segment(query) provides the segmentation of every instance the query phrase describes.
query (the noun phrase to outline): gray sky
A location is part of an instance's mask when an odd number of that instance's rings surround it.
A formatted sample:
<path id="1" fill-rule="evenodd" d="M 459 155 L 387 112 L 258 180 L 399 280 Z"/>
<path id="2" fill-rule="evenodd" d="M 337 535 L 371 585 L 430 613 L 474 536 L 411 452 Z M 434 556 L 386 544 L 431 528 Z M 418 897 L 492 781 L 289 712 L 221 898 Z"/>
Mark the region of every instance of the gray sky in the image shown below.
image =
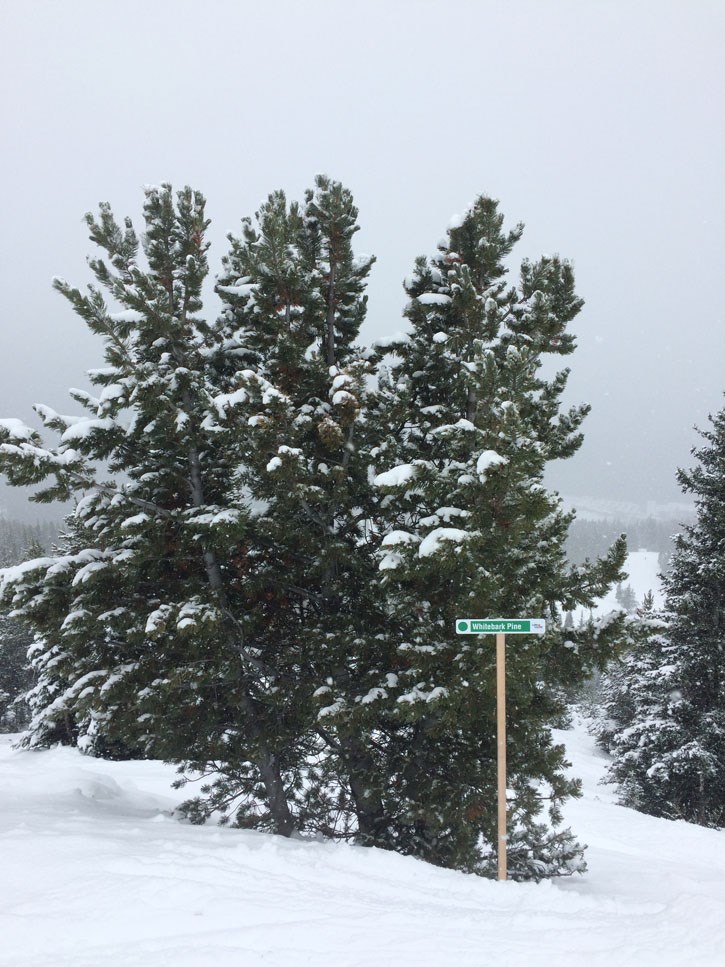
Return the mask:
<path id="1" fill-rule="evenodd" d="M 100 345 L 49 285 L 55 274 L 82 286 L 91 278 L 84 259 L 93 251 L 81 216 L 103 199 L 141 228 L 142 185 L 149 183 L 191 184 L 205 193 L 212 220 L 210 264 L 215 272 L 226 248 L 225 235 L 274 188 L 298 198 L 322 170 L 351 188 L 361 213 L 358 249 L 378 256 L 371 280 L 366 342 L 401 328 L 402 287 L 416 255 L 432 253 L 450 218 L 483 192 L 499 199 L 508 222 L 527 224 L 516 260 L 556 252 L 573 260 L 585 308 L 574 324 L 580 348 L 572 358 L 569 402 L 592 402 L 584 446 L 577 456 L 552 470 L 549 483 L 565 494 L 660 502 L 680 497 L 673 475 L 698 439 L 693 429 L 724 404 L 725 324 L 722 293 L 725 250 L 724 162 L 725 4 L 720 0 L 339 0 L 206 0 L 117 0 L 2 0 L 0 6 L 1 174 L 0 284 L 1 302 L 0 415 L 30 419 L 34 401 L 73 413 L 68 386 L 88 386 L 84 371 L 100 362 Z"/>

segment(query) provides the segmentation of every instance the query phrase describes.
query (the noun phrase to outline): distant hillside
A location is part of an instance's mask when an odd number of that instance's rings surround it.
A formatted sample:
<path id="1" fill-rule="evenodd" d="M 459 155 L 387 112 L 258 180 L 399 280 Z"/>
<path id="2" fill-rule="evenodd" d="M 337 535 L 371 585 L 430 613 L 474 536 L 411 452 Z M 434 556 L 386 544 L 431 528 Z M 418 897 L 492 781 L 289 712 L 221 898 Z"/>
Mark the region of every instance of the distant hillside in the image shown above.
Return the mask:
<path id="1" fill-rule="evenodd" d="M 566 549 L 569 559 L 574 563 L 581 563 L 587 558 L 593 558 L 604 554 L 621 534 L 625 534 L 630 552 L 641 551 L 655 552 L 659 556 L 658 567 L 660 572 L 667 573 L 673 548 L 673 536 L 682 531 L 683 527 L 694 519 L 694 505 L 688 503 L 640 505 L 626 502 L 579 497 L 563 499 L 565 509 L 575 511 L 577 516 L 570 528 Z"/>
<path id="2" fill-rule="evenodd" d="M 566 510 L 575 510 L 578 521 L 620 521 L 633 522 L 651 519 L 659 521 L 689 521 L 694 515 L 694 505 L 688 501 L 664 502 L 649 501 L 641 503 L 586 496 L 562 496 L 562 501 Z"/>

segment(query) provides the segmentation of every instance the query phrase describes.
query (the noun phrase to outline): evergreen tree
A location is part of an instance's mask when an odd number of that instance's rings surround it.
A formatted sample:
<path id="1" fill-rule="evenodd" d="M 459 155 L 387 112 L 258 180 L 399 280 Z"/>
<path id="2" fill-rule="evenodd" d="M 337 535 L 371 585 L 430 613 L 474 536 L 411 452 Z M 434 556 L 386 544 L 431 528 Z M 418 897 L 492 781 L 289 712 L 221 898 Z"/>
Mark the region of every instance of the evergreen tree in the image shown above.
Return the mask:
<path id="1" fill-rule="evenodd" d="M 27 724 L 28 718 L 27 706 L 21 697 L 31 688 L 32 678 L 27 663 L 27 653 L 32 641 L 32 635 L 17 621 L 5 615 L 0 615 L 0 732 L 17 732 Z"/>
<path id="2" fill-rule="evenodd" d="M 637 606 L 636 596 L 630 584 L 626 585 L 618 584 L 615 597 L 619 605 L 627 612 L 633 612 Z"/>
<path id="3" fill-rule="evenodd" d="M 652 815 L 684 819 L 704 825 L 722 826 L 725 821 L 725 410 L 711 420 L 712 428 L 701 433 L 707 444 L 693 451 L 698 463 L 691 469 L 677 472 L 683 491 L 696 497 L 697 520 L 676 537 L 670 573 L 664 580 L 667 610 L 624 658 L 623 664 L 608 674 L 604 691 L 606 723 L 600 738 L 614 758 L 609 774 L 618 783 L 623 802 Z"/>
<path id="4" fill-rule="evenodd" d="M 224 316 L 228 343 L 277 389 L 277 394 L 257 394 L 246 431 L 239 427 L 245 466 L 239 480 L 246 499 L 257 509 L 249 552 L 253 565 L 247 578 L 249 612 L 255 639 L 273 638 L 282 644 L 297 693 L 297 704 L 307 715 L 305 776 L 297 787 L 301 825 L 343 835 L 354 830 L 365 842 L 380 813 L 379 795 L 372 794 L 369 736 L 341 718 L 335 721 L 320 706 L 332 683 L 353 682 L 366 675 L 366 655 L 377 646 L 376 632 L 392 631 L 381 602 L 375 598 L 377 565 L 369 537 L 373 491 L 370 485 L 366 419 L 370 360 L 354 343 L 366 311 L 365 282 L 374 259 L 353 254 L 352 240 L 357 230 L 357 210 L 348 189 L 321 175 L 301 205 L 289 203 L 282 192 L 272 193 L 253 219 L 244 219 L 241 238 L 233 238 L 217 290 L 228 305 Z M 217 798 L 213 795 L 200 809 L 212 809 Z"/>
<path id="5" fill-rule="evenodd" d="M 622 629 L 622 618 L 596 629 L 560 631 L 560 613 L 591 605 L 620 575 L 626 547 L 620 540 L 605 559 L 576 568 L 565 565 L 564 544 L 571 516 L 562 512 L 558 497 L 547 492 L 541 483 L 547 461 L 571 456 L 578 449 L 586 406 L 559 412 L 568 369 L 547 380 L 540 374 L 544 356 L 571 354 L 575 339 L 566 329 L 583 304 L 575 294 L 572 267 L 557 257 L 523 263 L 518 287 L 507 287 L 505 261 L 521 234 L 521 225 L 506 233 L 496 201 L 480 197 L 462 220 L 453 225 L 434 259 L 418 259 L 413 277 L 406 284 L 411 335 L 392 347 L 396 356 L 381 384 L 377 421 L 376 484 L 384 498 L 380 509 L 380 578 L 392 620 L 405 629 L 374 689 L 361 699 L 376 709 L 388 785 L 389 828 L 398 848 L 440 863 L 480 872 L 493 870 L 496 817 L 496 770 L 494 650 L 492 640 L 456 639 L 455 618 L 533 615 L 549 619 L 545 638 L 519 638 L 508 653 L 510 832 L 510 866 L 514 877 L 543 876 L 570 871 L 580 865 L 579 848 L 568 831 L 559 831 L 561 802 L 578 788 L 564 773 L 564 749 L 552 742 L 549 725 L 561 715 L 560 687 L 572 685 L 605 660 Z M 540 819 L 544 802 L 548 803 L 550 827 Z"/>
<path id="6" fill-rule="evenodd" d="M 411 332 L 385 370 L 378 355 L 356 346 L 372 259 L 352 253 L 358 214 L 348 189 L 321 175 L 300 205 L 275 191 L 234 239 L 216 288 L 226 307 L 215 325 L 201 319 L 201 287 L 207 272 L 204 199 L 187 188 L 175 198 L 168 186 L 146 191 L 143 255 L 130 220 L 119 226 L 106 204 L 87 224 L 108 258 L 90 261 L 97 282 L 84 294 L 61 281 L 55 285 L 104 343 L 107 365 L 90 373 L 98 396 L 72 391 L 87 415 L 66 417 L 39 406 L 45 426 L 61 435 L 57 446 L 45 447 L 38 433 L 16 420 L 0 421 L 0 466 L 13 484 L 45 483 L 36 500 L 77 499 L 61 551 L 4 573 L 0 597 L 35 628 L 32 745 L 68 740 L 97 755 L 159 755 L 205 777 L 200 796 L 185 807 L 194 820 L 220 809 L 236 822 L 282 832 L 315 830 L 426 857 L 435 863 L 485 873 L 492 869 L 496 801 L 493 655 L 490 643 L 457 640 L 453 624 L 458 616 L 545 615 L 551 627 L 544 639 L 522 639 L 509 649 L 511 870 L 518 877 L 554 875 L 580 867 L 580 848 L 560 823 L 560 803 L 578 787 L 564 773 L 564 751 L 551 740 L 550 725 L 562 715 L 562 692 L 607 658 L 625 619 L 561 630 L 560 615 L 589 605 L 622 576 L 623 541 L 600 561 L 567 567 L 563 547 L 571 518 L 542 484 L 546 463 L 575 453 L 587 407 L 560 411 L 568 370 L 543 378 L 542 360 L 574 350 L 569 324 L 580 308 L 570 265 L 556 257 L 522 265 L 518 286 L 507 288 L 505 262 L 522 231 L 504 232 L 496 203 L 482 197 L 452 229 L 435 259 L 420 259 L 408 287 Z"/>
<path id="7" fill-rule="evenodd" d="M 97 282 L 85 294 L 58 279 L 54 285 L 104 344 L 106 365 L 89 373 L 99 395 L 71 391 L 88 415 L 65 417 L 44 406 L 36 409 L 47 427 L 61 435 L 56 447 L 44 447 L 37 432 L 13 419 L 1 423 L 0 465 L 12 484 L 46 483 L 35 500 L 77 499 L 75 513 L 62 553 L 5 573 L 1 596 L 41 634 L 32 658 L 38 682 L 33 698 L 36 713 L 27 742 L 35 745 L 70 738 L 87 750 L 103 754 L 149 754 L 211 770 L 217 760 L 236 763 L 244 786 L 249 820 L 287 834 L 295 827 L 284 783 L 298 729 L 284 718 L 287 708 L 274 695 L 274 655 L 265 655 L 246 641 L 236 599 L 243 581 L 239 552 L 248 528 L 248 512 L 235 500 L 236 459 L 223 416 L 231 402 L 219 389 L 217 374 L 226 349 L 217 332 L 200 317 L 202 284 L 207 273 L 204 198 L 187 187 L 175 197 L 167 185 L 146 190 L 143 249 L 148 267 L 141 266 L 138 239 L 129 219 L 119 226 L 107 204 L 101 205 L 99 217 L 86 216 L 91 236 L 108 257 L 89 261 Z M 107 464 L 111 478 L 99 479 L 97 464 Z M 104 293 L 117 305 L 109 309 Z"/>
<path id="8" fill-rule="evenodd" d="M 32 633 L 17 619 L 6 614 L 0 614 L 0 731 L 16 732 L 26 727 L 29 722 L 29 709 L 24 697 L 33 685 L 33 677 L 28 664 L 27 653 L 33 641 Z M 56 530 L 51 524 L 44 527 L 22 524 L 0 518 L 0 567 L 5 568 L 38 556 L 43 553 L 43 544 L 49 544 Z"/>

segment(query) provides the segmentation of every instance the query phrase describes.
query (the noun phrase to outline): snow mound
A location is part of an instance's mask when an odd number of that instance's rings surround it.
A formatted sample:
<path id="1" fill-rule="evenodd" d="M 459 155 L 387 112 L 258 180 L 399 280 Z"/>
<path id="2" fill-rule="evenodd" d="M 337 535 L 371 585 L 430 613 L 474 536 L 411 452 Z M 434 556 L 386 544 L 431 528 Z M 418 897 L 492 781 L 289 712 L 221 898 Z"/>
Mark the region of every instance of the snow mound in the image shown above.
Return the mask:
<path id="1" fill-rule="evenodd" d="M 725 947 L 725 834 L 685 824 L 653 819 L 616 805 L 611 790 L 598 784 L 606 764 L 580 721 L 574 731 L 557 733 L 584 784 L 584 798 L 568 805 L 567 820 L 588 846 L 589 871 L 584 877 L 538 884 L 498 883 L 428 866 L 420 861 L 377 850 L 274 837 L 246 831 L 185 825 L 171 818 L 181 795 L 170 790 L 175 770 L 156 762 L 109 762 L 85 758 L 70 749 L 14 752 L 7 736 L 0 737 L 0 844 L 4 871 L 0 887 L 0 964 L 10 967 L 210 967 L 320 967 L 450 967 L 556 967 L 585 964 L 589 967 L 717 967 Z"/>

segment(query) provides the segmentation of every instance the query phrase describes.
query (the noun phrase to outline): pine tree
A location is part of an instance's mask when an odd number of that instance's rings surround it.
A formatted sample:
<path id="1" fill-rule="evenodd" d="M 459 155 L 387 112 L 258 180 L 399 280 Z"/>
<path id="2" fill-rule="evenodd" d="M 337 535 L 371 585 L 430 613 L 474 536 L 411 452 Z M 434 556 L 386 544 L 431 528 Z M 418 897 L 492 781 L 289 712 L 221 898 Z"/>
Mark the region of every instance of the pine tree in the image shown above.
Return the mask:
<path id="1" fill-rule="evenodd" d="M 561 613 L 589 605 L 618 579 L 626 550 L 620 540 L 605 559 L 578 567 L 567 567 L 563 548 L 571 518 L 541 483 L 547 461 L 570 457 L 581 443 L 580 427 L 588 407 L 559 411 L 568 369 L 545 380 L 540 371 L 545 355 L 568 355 L 575 347 L 567 326 L 581 309 L 570 265 L 557 257 L 522 263 L 519 286 L 507 287 L 505 261 L 522 233 L 521 225 L 506 233 L 496 201 L 480 197 L 464 217 L 452 225 L 435 258 L 417 260 L 414 275 L 406 284 L 411 335 L 392 347 L 397 357 L 382 379 L 377 417 L 376 484 L 382 494 L 380 576 L 392 621 L 407 630 L 367 700 L 377 710 L 388 781 L 388 827 L 399 848 L 442 864 L 483 872 L 493 869 L 496 815 L 494 650 L 491 641 L 463 641 L 455 637 L 456 617 L 546 616 L 550 630 L 544 638 L 522 638 L 508 648 L 509 758 L 511 871 L 515 877 L 541 876 L 570 871 L 580 865 L 579 848 L 568 831 L 559 831 L 561 802 L 578 788 L 564 773 L 564 749 L 551 741 L 550 726 L 561 714 L 560 687 L 574 684 L 605 659 L 622 628 L 622 619 L 597 629 L 560 631 Z M 547 801 L 550 826 L 540 820 Z"/>
<path id="2" fill-rule="evenodd" d="M 27 664 L 27 653 L 32 641 L 32 636 L 19 622 L 4 615 L 0 615 L 0 732 L 18 732 L 28 723 L 27 706 L 21 697 L 31 688 L 32 680 Z"/>
<path id="3" fill-rule="evenodd" d="M 608 720 L 601 740 L 614 757 L 609 776 L 618 784 L 623 802 L 650 814 L 718 827 L 725 823 L 725 410 L 711 419 L 712 428 L 701 433 L 707 444 L 692 451 L 698 462 L 692 469 L 677 472 L 682 490 L 695 496 L 697 520 L 676 537 L 670 573 L 663 579 L 666 595 L 666 610 L 655 625 L 623 659 L 623 664 L 607 675 L 604 710 Z"/>
<path id="4" fill-rule="evenodd" d="M 237 823 L 278 831 L 319 830 L 480 873 L 491 871 L 495 821 L 494 659 L 488 642 L 461 642 L 454 634 L 455 617 L 529 614 L 548 617 L 552 628 L 544 639 L 523 639 L 509 653 L 511 868 L 516 877 L 555 875 L 580 867 L 580 850 L 568 830 L 560 830 L 560 802 L 577 791 L 549 729 L 562 712 L 562 692 L 603 661 L 622 632 L 623 620 L 560 630 L 560 615 L 590 604 L 621 577 L 622 541 L 601 561 L 567 567 L 563 545 L 571 518 L 542 484 L 546 463 L 575 453 L 587 407 L 560 411 L 568 370 L 543 378 L 542 360 L 574 350 L 568 325 L 580 309 L 570 265 L 556 257 L 522 265 L 518 286 L 507 288 L 505 263 L 522 230 L 504 233 L 496 202 L 483 198 L 454 226 L 436 258 L 419 260 L 408 288 L 411 335 L 385 370 L 378 354 L 356 346 L 372 259 L 352 253 L 358 215 L 349 190 L 322 175 L 300 205 L 275 191 L 234 239 L 216 288 L 226 307 L 214 325 L 201 319 L 201 289 L 207 270 L 203 197 L 187 188 L 174 198 L 169 186 L 146 191 L 143 255 L 130 220 L 119 226 L 107 205 L 87 223 L 108 259 L 90 261 L 97 282 L 84 294 L 61 281 L 55 285 L 104 343 L 106 365 L 90 374 L 98 396 L 72 391 L 87 415 L 67 417 L 41 406 L 37 411 L 60 443 L 47 448 L 36 431 L 15 420 L 0 421 L 0 466 L 13 484 L 44 483 L 37 500 L 77 499 L 61 551 L 4 573 L 0 596 L 37 630 L 31 744 L 71 741 L 98 755 L 159 755 L 205 777 L 200 796 L 185 807 L 193 820 L 219 809 Z"/>
<path id="5" fill-rule="evenodd" d="M 37 432 L 15 420 L 1 423 L 0 465 L 12 484 L 46 483 L 36 500 L 76 499 L 76 509 L 63 552 L 5 573 L 2 595 L 41 634 L 32 659 L 39 681 L 34 696 L 36 714 L 27 741 L 37 745 L 67 737 L 95 754 L 155 754 L 183 765 L 213 770 L 215 761 L 234 762 L 241 778 L 248 820 L 288 835 L 294 827 L 284 776 L 298 756 L 290 750 L 298 730 L 284 719 L 285 709 L 274 695 L 274 655 L 264 655 L 246 641 L 236 600 L 244 583 L 239 552 L 247 532 L 249 513 L 235 499 L 236 460 L 224 417 L 231 401 L 220 389 L 217 373 L 226 349 L 215 329 L 200 318 L 202 285 L 208 270 L 204 198 L 187 187 L 175 197 L 167 185 L 146 190 L 143 250 L 148 267 L 140 265 L 139 241 L 129 219 L 119 226 L 107 204 L 101 205 L 99 218 L 87 215 L 91 238 L 108 256 L 89 261 L 96 280 L 86 294 L 58 279 L 54 285 L 104 344 L 106 365 L 89 373 L 99 395 L 71 391 L 88 415 L 65 417 L 44 406 L 36 409 L 47 427 L 61 436 L 58 445 L 45 448 Z M 109 479 L 99 479 L 98 463 L 108 465 Z"/>
<path id="6" fill-rule="evenodd" d="M 0 614 L 0 732 L 17 732 L 26 727 L 29 721 L 29 709 L 24 697 L 33 685 L 33 678 L 28 664 L 27 653 L 33 641 L 32 633 L 17 619 L 6 614 Z M 43 529 L 39 526 L 31 526 L 0 518 L 0 568 L 9 567 L 37 556 L 43 552 L 41 540 L 48 542 L 54 531 L 52 525 Z"/>
<path id="7" fill-rule="evenodd" d="M 627 612 L 633 612 L 637 607 L 637 601 L 634 591 L 630 585 L 624 585 L 621 583 L 617 586 L 616 595 L 616 599 L 619 605 Z"/>
<path id="8" fill-rule="evenodd" d="M 243 497 L 256 511 L 247 549 L 246 602 L 250 637 L 259 642 L 274 641 L 285 658 L 279 688 L 294 688 L 298 722 L 306 721 L 299 736 L 306 752 L 296 788 L 300 825 L 330 833 L 366 830 L 378 805 L 370 805 L 369 784 L 358 776 L 370 755 L 361 736 L 319 716 L 321 698 L 333 682 L 360 674 L 361 654 L 385 619 L 373 595 L 377 566 L 366 533 L 372 491 L 365 454 L 366 381 L 371 364 L 355 343 L 366 309 L 365 283 L 374 259 L 353 254 L 352 240 L 357 230 L 357 212 L 350 191 L 325 176 L 319 176 L 302 204 L 288 202 L 282 191 L 272 193 L 253 218 L 243 220 L 241 237 L 230 237 L 231 246 L 217 290 L 227 305 L 223 320 L 230 353 L 264 377 L 269 388 L 246 401 L 235 432 L 244 463 L 238 480 Z M 217 806 L 218 795 L 196 804 L 201 813 Z"/>

